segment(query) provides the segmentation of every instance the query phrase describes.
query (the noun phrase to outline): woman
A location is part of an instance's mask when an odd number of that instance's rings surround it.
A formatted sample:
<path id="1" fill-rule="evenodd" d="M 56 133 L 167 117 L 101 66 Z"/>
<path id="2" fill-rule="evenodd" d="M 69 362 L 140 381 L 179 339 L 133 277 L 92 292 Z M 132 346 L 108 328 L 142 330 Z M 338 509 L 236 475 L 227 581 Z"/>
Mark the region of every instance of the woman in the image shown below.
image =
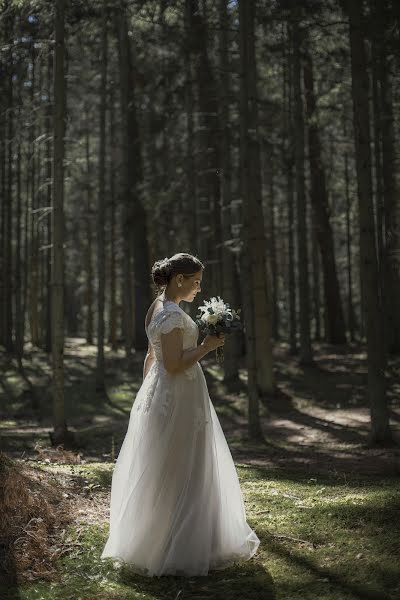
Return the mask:
<path id="1" fill-rule="evenodd" d="M 110 533 L 101 558 L 111 558 L 129 565 L 135 572 L 149 576 L 172 575 L 207 575 L 210 570 L 224 568 L 252 557 L 261 543 L 247 523 L 241 491 L 232 457 L 209 395 L 203 371 L 198 361 L 211 351 L 224 344 L 224 336 L 206 336 L 198 346 L 198 326 L 179 305 L 181 301 L 192 302 L 201 289 L 204 266 L 196 257 L 184 252 L 154 263 L 152 277 L 158 291 L 163 290 L 150 307 L 144 323 L 150 346 L 144 364 L 144 379 L 132 407 L 128 429 L 113 471 L 110 514 Z"/>

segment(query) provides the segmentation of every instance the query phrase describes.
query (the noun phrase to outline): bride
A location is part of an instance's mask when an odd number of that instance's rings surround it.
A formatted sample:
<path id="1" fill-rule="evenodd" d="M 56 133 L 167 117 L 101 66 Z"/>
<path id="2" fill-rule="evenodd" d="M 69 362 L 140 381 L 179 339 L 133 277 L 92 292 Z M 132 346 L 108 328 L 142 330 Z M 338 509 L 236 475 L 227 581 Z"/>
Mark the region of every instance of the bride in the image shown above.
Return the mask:
<path id="1" fill-rule="evenodd" d="M 133 571 L 147 576 L 178 575 L 188 576 L 207 575 L 210 570 L 225 568 L 235 563 L 249 560 L 255 553 L 261 541 L 247 523 L 242 494 L 233 460 L 210 397 L 203 371 L 198 361 L 211 351 L 224 344 L 224 336 L 206 336 L 198 346 L 198 326 L 179 305 L 181 301 L 192 302 L 201 289 L 204 266 L 197 257 L 184 253 L 180 253 L 155 263 L 152 269 L 152 279 L 158 290 L 163 290 L 150 307 L 145 320 L 145 328 L 149 342 L 143 373 L 144 378 L 131 410 L 128 429 L 115 465 L 112 479 L 109 536 L 101 556 L 127 564 Z"/>

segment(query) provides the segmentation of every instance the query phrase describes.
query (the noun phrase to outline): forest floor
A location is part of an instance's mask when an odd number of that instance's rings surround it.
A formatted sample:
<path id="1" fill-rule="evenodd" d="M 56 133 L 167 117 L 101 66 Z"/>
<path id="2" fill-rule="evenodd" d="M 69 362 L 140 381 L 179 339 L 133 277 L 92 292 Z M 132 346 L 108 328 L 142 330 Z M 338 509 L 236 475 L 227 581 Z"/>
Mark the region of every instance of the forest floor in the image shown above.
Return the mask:
<path id="1" fill-rule="evenodd" d="M 247 599 L 310 600 L 394 599 L 400 597 L 400 477 L 400 360 L 392 360 L 387 369 L 391 423 L 397 445 L 390 448 L 370 448 L 368 444 L 369 414 L 365 398 L 366 378 L 365 351 L 357 346 L 339 348 L 322 345 L 315 347 L 315 364 L 306 368 L 299 365 L 282 344 L 275 347 L 275 373 L 279 391 L 276 397 L 263 400 L 261 411 L 265 443 L 250 443 L 247 438 L 245 369 L 240 369 L 239 382 L 229 390 L 222 381 L 222 372 L 211 355 L 202 361 L 211 397 L 234 457 L 245 501 L 248 520 L 262 541 L 256 556 L 245 564 L 200 578 L 144 578 L 99 559 L 107 535 L 109 498 L 113 462 L 126 432 L 132 402 L 142 382 L 143 352 L 126 361 L 122 352 L 106 351 L 106 393 L 95 392 L 94 370 L 96 349 L 80 339 L 69 338 L 65 349 L 67 420 L 77 439 L 77 448 L 71 452 L 53 449 L 50 443 L 51 422 L 50 365 L 46 353 L 29 348 L 22 375 L 14 362 L 0 353 L 0 450 L 56 486 L 70 515 L 69 525 L 61 526 L 55 537 L 55 572 L 43 580 L 30 573 L 19 574 L 17 566 L 13 582 L 0 589 L 0 599 L 121 600 Z"/>

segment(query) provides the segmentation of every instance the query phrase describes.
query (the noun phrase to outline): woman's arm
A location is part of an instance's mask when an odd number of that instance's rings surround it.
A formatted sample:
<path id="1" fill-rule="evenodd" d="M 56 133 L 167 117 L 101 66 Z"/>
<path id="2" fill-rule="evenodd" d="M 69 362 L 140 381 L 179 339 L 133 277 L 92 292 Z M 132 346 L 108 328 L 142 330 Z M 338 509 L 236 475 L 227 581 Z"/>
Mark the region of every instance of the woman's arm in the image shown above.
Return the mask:
<path id="1" fill-rule="evenodd" d="M 179 328 L 175 328 L 166 334 L 161 334 L 161 342 L 164 366 L 170 374 L 177 374 L 182 372 L 193 365 L 206 355 L 206 354 L 224 343 L 224 333 L 219 336 L 206 336 L 200 345 L 192 349 L 183 350 L 183 331 Z"/>

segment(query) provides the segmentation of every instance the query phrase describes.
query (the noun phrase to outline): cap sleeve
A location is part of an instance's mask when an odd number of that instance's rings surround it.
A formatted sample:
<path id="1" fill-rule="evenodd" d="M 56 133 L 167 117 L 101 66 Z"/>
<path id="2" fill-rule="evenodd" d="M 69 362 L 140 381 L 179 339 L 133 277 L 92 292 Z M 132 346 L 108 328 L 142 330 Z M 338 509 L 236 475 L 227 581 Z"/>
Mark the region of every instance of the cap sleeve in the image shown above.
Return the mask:
<path id="1" fill-rule="evenodd" d="M 168 311 L 164 314 L 160 316 L 160 320 L 158 325 L 158 329 L 160 333 L 166 334 L 176 328 L 184 329 L 184 320 L 182 314 L 177 311 Z"/>

